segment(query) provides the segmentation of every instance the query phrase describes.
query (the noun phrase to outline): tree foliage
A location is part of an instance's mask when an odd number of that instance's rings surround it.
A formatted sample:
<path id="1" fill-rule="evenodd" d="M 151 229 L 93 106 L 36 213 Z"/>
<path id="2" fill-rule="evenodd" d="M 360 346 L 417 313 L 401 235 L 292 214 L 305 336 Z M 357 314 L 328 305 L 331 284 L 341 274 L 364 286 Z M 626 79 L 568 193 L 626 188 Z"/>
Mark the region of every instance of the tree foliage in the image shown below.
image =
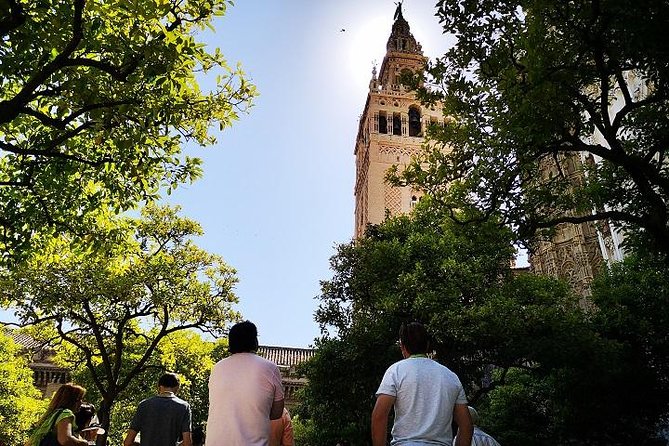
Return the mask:
<path id="1" fill-rule="evenodd" d="M 615 394 L 609 396 L 609 406 L 603 406 L 601 417 L 606 417 L 614 414 L 621 417 L 629 436 L 627 444 L 638 442 L 637 438 L 653 438 L 661 428 L 667 429 L 669 422 L 669 341 L 666 328 L 669 323 L 669 271 L 666 260 L 642 253 L 630 255 L 622 262 L 614 265 L 597 279 L 593 286 L 593 301 L 598 309 L 593 318 L 593 323 L 602 337 L 615 341 L 619 348 L 619 358 L 613 369 L 616 380 L 611 387 L 616 389 Z M 633 412 L 628 411 L 628 407 L 637 407 Z M 659 445 L 667 442 L 658 441 Z"/>
<path id="2" fill-rule="evenodd" d="M 41 394 L 33 385 L 33 373 L 28 367 L 27 357 L 20 350 L 20 346 L 13 341 L 11 337 L 5 334 L 4 330 L 0 330 L 0 444 L 7 446 L 19 446 L 23 444 L 31 427 L 41 415 L 46 406 L 45 402 L 41 400 Z"/>
<path id="3" fill-rule="evenodd" d="M 178 216 L 174 208 L 150 206 L 144 209 L 140 219 L 101 220 L 97 234 L 98 246 L 81 245 L 64 236 L 40 240 L 40 250 L 2 276 L 2 287 L 5 304 L 14 308 L 21 323 L 25 325 L 53 326 L 55 331 L 53 342 L 70 350 L 70 358 L 74 364 L 84 364 L 102 400 L 99 413 L 101 422 L 108 429 L 110 411 L 119 396 L 156 363 L 155 354 L 167 354 L 167 338 L 177 332 L 195 329 L 217 336 L 223 334 L 226 324 L 239 316 L 230 308 L 237 300 L 232 290 L 236 280 L 235 273 L 220 257 L 206 252 L 195 245 L 190 237 L 201 234 L 199 224 Z"/>
<path id="4" fill-rule="evenodd" d="M 315 315 L 324 333 L 317 345 L 316 358 L 304 367 L 309 381 L 299 413 L 305 421 L 307 442 L 313 445 L 327 445 L 346 437 L 355 444 L 368 444 L 369 421 L 377 387 L 386 368 L 401 357 L 396 341 L 401 321 L 419 320 L 426 324 L 434 340 L 435 358 L 459 374 L 473 404 L 483 404 L 490 392 L 508 385 L 514 370 L 524 371 L 534 377 L 545 375 L 555 368 L 587 362 L 599 344 L 584 322 L 584 315 L 566 285 L 550 279 L 527 275 L 513 276 L 509 267 L 513 253 L 511 231 L 491 222 L 474 225 L 458 225 L 449 214 L 430 209 L 426 198 L 413 215 L 397 217 L 368 229 L 365 237 L 340 247 L 331 262 L 335 277 L 322 283 L 321 303 Z"/>
<path id="5" fill-rule="evenodd" d="M 227 0 L 143 0 L 137 1 L 107 0 L 8 0 L 0 8 L 0 203 L 4 210 L 0 223 L 0 248 L 5 256 L 19 255 L 26 250 L 33 232 L 54 229 L 80 234 L 89 222 L 86 218 L 99 207 L 109 207 L 117 211 L 130 209 L 140 201 L 155 199 L 161 187 L 173 188 L 200 175 L 199 159 L 182 156 L 181 147 L 187 141 L 209 146 L 215 141 L 210 129 L 217 122 L 221 128 L 228 126 L 249 104 L 256 92 L 239 67 L 230 68 L 219 50 L 209 51 L 198 37 L 205 28 L 212 28 L 212 19 L 223 15 L 231 2 Z M 200 90 L 200 81 L 205 75 L 216 82 L 212 90 Z"/>
<path id="6" fill-rule="evenodd" d="M 427 87 L 418 90 L 426 102 L 442 101 L 444 114 L 451 118 L 444 128 L 432 128 L 431 136 L 435 143 L 402 175 L 402 180 L 423 188 L 451 209 L 475 206 L 519 228 L 522 239 L 559 223 L 610 220 L 651 242 L 651 248 L 669 253 L 669 175 L 667 157 L 669 138 L 669 43 L 664 37 L 669 14 L 666 2 L 609 0 L 573 1 L 437 1 L 437 15 L 445 31 L 457 36 L 457 44 L 427 69 Z M 556 176 L 539 175 L 540 167 L 553 166 Z"/>
<path id="7" fill-rule="evenodd" d="M 582 444 L 595 445 L 663 444 L 658 434 L 669 413 L 666 324 L 669 319 L 667 300 L 667 268 L 664 260 L 633 257 L 603 273 L 594 286 L 592 302 L 573 296 L 567 284 L 550 278 L 510 271 L 512 232 L 472 213 L 455 217 L 479 221 L 475 224 L 460 225 L 426 196 L 411 216 L 394 217 L 368 229 L 365 237 L 339 247 L 331 261 L 334 277 L 324 282 L 316 316 L 323 333 L 314 359 L 303 368 L 309 380 L 299 410 L 305 445 L 331 445 L 345 438 L 355 445 L 368 444 L 370 417 L 378 385 L 387 366 L 402 358 L 396 343 L 400 323 L 415 320 L 425 323 L 432 336 L 435 358 L 457 373 L 465 387 L 469 401 L 480 410 L 482 426 L 504 444 L 535 446 Z"/>

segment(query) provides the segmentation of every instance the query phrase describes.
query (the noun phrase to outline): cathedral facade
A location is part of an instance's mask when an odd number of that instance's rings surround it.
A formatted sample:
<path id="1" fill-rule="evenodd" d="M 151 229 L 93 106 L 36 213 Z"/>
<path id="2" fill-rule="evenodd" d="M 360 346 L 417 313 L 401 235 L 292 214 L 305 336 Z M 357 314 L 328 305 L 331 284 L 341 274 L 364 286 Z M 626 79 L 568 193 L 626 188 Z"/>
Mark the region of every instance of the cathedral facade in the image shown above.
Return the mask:
<path id="1" fill-rule="evenodd" d="M 531 244 L 528 258 L 530 265 L 530 272 L 558 278 L 566 281 L 577 294 L 584 297 L 590 295 L 591 284 L 598 273 L 608 262 L 622 260 L 624 253 L 621 248 L 622 233 L 614 229 L 609 222 L 587 222 L 578 224 L 564 223 L 557 225 L 549 240 L 535 239 Z M 553 176 L 563 175 L 573 184 L 579 184 L 583 181 L 585 173 L 583 167 L 588 160 L 583 159 L 580 154 L 575 153 L 568 156 L 562 154 L 555 158 L 543 160 L 540 164 L 540 171 L 537 176 L 539 181 L 546 180 Z"/>

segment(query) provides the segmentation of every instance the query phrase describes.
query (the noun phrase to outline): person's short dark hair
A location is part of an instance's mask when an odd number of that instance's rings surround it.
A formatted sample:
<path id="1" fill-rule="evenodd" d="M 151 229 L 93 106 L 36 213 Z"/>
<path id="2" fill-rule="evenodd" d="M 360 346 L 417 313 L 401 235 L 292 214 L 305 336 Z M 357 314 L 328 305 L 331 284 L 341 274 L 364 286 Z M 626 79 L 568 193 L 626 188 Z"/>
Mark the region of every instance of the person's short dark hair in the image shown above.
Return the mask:
<path id="1" fill-rule="evenodd" d="M 158 385 L 163 387 L 170 388 L 179 388 L 180 384 L 178 376 L 174 373 L 165 373 L 159 378 Z"/>
<path id="2" fill-rule="evenodd" d="M 403 323 L 400 327 L 399 336 L 401 342 L 407 351 L 411 354 L 424 354 L 428 353 L 429 345 L 429 336 L 425 328 L 421 323 L 415 322 L 407 323 Z"/>
<path id="3" fill-rule="evenodd" d="M 229 345 L 229 351 L 231 354 L 256 351 L 258 347 L 257 329 L 254 323 L 247 320 L 236 324 L 230 329 L 228 337 Z"/>
<path id="4" fill-rule="evenodd" d="M 79 409 L 75 415 L 75 422 L 79 430 L 86 428 L 93 418 L 96 412 L 95 406 L 90 403 L 82 403 Z"/>

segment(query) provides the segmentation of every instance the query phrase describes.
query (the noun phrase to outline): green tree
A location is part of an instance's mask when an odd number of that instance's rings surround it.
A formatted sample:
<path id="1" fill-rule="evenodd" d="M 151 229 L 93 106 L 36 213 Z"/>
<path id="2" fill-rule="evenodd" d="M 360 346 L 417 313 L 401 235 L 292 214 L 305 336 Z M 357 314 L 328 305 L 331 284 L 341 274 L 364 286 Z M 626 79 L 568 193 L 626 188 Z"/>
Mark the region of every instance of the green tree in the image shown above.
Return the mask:
<path id="1" fill-rule="evenodd" d="M 42 413 L 46 406 L 45 402 L 41 400 L 41 394 L 33 385 L 33 373 L 28 367 L 27 358 L 20 351 L 20 346 L 13 341 L 11 337 L 5 334 L 4 330 L 0 330 L 0 445 L 7 446 L 19 446 L 23 444 L 30 429 Z"/>
<path id="2" fill-rule="evenodd" d="M 431 207 L 427 197 L 411 216 L 396 217 L 368 229 L 365 237 L 340 247 L 331 261 L 334 277 L 322 283 L 321 302 L 315 317 L 323 331 L 315 358 L 304 367 L 309 383 L 303 394 L 303 403 L 299 409 L 307 444 L 326 446 L 346 437 L 355 444 L 368 444 L 369 422 L 377 387 L 386 368 L 401 357 L 396 342 L 401 321 L 419 320 L 426 324 L 433 337 L 435 357 L 459 375 L 473 404 L 483 403 L 488 393 L 507 385 L 513 370 L 520 369 L 538 377 L 558 367 L 587 361 L 596 343 L 585 322 L 584 315 L 566 285 L 551 279 L 525 275 L 514 277 L 509 266 L 513 253 L 511 231 L 489 221 L 476 225 L 459 225 L 449 215 Z"/>
<path id="3" fill-rule="evenodd" d="M 562 223 L 610 220 L 651 242 L 650 248 L 669 254 L 669 176 L 667 156 L 669 137 L 669 42 L 663 37 L 669 18 L 669 9 L 664 2 L 630 2 L 622 0 L 562 1 L 527 0 L 529 1 L 437 1 L 437 15 L 445 31 L 457 36 L 457 44 L 427 69 L 427 88 L 419 89 L 421 98 L 430 104 L 441 100 L 445 116 L 452 117 L 444 128 L 432 128 L 431 137 L 437 142 L 415 161 L 401 179 L 423 188 L 453 210 L 475 205 L 485 214 L 493 214 L 518 228 L 522 239 Z M 539 178 L 539 165 L 557 165 L 558 176 Z M 569 171 L 582 168 L 569 162 L 584 159 L 582 181 L 570 181 Z"/>
<path id="4" fill-rule="evenodd" d="M 622 262 L 614 265 L 593 283 L 593 301 L 598 309 L 593 318 L 593 323 L 601 336 L 618 344 L 619 358 L 613 369 L 611 387 L 616 389 L 614 395 L 609 395 L 600 412 L 601 417 L 610 417 L 613 413 L 619 416 L 628 436 L 627 444 L 640 443 L 638 439 L 647 439 L 649 445 L 653 439 L 657 444 L 666 444 L 666 441 L 655 438 L 660 428 L 667 429 L 669 418 L 669 339 L 667 332 L 669 321 L 669 270 L 666 259 L 640 254 L 632 254 Z M 628 407 L 636 407 L 632 412 Z"/>
<path id="5" fill-rule="evenodd" d="M 102 218 L 96 235 L 99 247 L 91 248 L 91 244 L 79 245 L 65 236 L 41 240 L 39 251 L 2 276 L 2 287 L 5 303 L 16 309 L 20 322 L 25 325 L 54 325 L 56 333 L 55 343 L 69 349 L 70 358 L 87 368 L 90 378 L 102 399 L 98 413 L 103 427 L 109 428 L 111 410 L 117 400 L 146 370 L 155 366 L 154 354 L 166 354 L 168 344 L 160 344 L 169 336 L 177 332 L 196 329 L 217 336 L 222 335 L 227 323 L 239 316 L 230 308 L 237 300 L 232 290 L 236 281 L 235 272 L 220 257 L 206 252 L 195 245 L 190 237 L 201 234 L 199 224 L 177 215 L 177 209 L 149 206 L 142 211 L 142 218 L 109 220 Z"/>
<path id="6" fill-rule="evenodd" d="M 35 231 L 54 230 L 81 234 L 90 222 L 87 217 L 101 206 L 119 211 L 134 208 L 138 202 L 155 199 L 162 187 L 170 189 L 201 175 L 200 160 L 182 155 L 181 148 L 186 141 L 207 146 L 216 142 L 210 128 L 217 122 L 221 128 L 229 126 L 255 95 L 255 87 L 249 84 L 240 68 L 230 68 L 219 50 L 209 51 L 198 37 L 205 28 L 212 28 L 212 19 L 223 15 L 231 2 L 227 0 L 142 0 L 138 1 L 68 0 L 11 0 L 0 3 L 0 204 L 4 210 L 0 222 L 0 248 L 5 258 L 23 253 Z M 216 82 L 212 90 L 201 90 L 199 82 L 205 75 Z"/>
<path id="7" fill-rule="evenodd" d="M 484 421 L 491 430 L 500 432 L 501 443 L 535 445 L 561 444 L 626 445 L 632 444 L 665 445 L 667 440 L 659 437 L 660 430 L 666 429 L 669 412 L 669 387 L 666 376 L 669 371 L 669 347 L 665 329 L 669 321 L 669 286 L 666 260 L 634 254 L 605 270 L 593 285 L 592 308 L 588 315 L 589 331 L 596 336 L 588 350 L 572 348 L 566 351 L 562 360 L 550 364 L 537 374 L 521 369 L 510 370 L 506 385 L 492 390 L 483 403 L 491 417 Z"/>

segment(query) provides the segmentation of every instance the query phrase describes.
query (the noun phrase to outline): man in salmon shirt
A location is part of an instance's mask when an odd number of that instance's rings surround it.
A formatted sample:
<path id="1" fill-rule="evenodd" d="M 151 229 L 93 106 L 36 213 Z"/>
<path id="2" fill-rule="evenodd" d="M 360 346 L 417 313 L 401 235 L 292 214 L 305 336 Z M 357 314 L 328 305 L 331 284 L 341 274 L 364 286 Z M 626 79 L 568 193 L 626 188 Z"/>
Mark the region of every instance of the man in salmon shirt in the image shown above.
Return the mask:
<path id="1" fill-rule="evenodd" d="M 284 406 L 284 394 L 281 382 L 281 376 L 277 365 L 257 355 L 258 342 L 256 326 L 250 320 L 234 325 L 229 332 L 229 348 L 230 356 L 220 361 L 213 367 L 209 381 L 209 410 L 205 446 L 268 446 L 270 437 L 270 420 L 281 418 Z"/>

